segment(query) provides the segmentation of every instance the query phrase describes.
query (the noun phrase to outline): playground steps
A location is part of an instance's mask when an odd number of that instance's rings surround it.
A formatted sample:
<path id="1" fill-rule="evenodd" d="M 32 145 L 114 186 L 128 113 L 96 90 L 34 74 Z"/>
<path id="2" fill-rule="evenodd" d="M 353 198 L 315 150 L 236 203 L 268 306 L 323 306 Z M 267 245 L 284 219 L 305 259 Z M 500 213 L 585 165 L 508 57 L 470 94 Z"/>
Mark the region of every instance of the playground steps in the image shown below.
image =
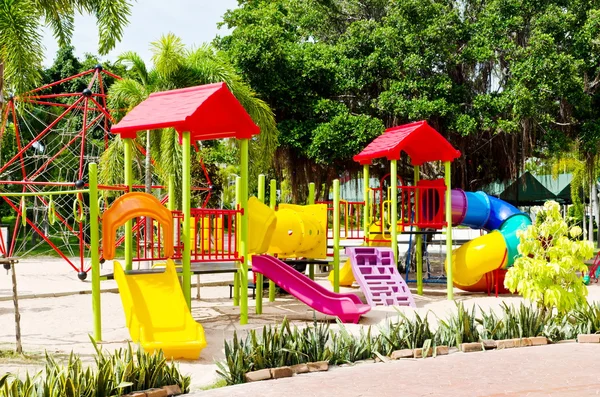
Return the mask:
<path id="1" fill-rule="evenodd" d="M 400 276 L 393 260 L 392 249 L 385 247 L 348 247 L 346 251 L 349 257 L 353 272 L 356 280 L 360 286 L 370 306 L 390 306 L 394 305 L 415 307 L 414 299 L 404 279 Z"/>

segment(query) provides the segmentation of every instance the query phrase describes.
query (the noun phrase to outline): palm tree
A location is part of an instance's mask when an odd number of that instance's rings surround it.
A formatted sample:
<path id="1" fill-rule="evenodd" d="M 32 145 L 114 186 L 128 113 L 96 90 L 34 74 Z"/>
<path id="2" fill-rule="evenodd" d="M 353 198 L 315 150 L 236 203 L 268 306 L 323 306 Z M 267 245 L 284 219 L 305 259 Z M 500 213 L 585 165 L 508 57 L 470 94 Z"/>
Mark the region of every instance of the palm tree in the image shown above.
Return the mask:
<path id="1" fill-rule="evenodd" d="M 35 86 L 40 81 L 40 71 L 44 53 L 41 29 L 43 25 L 49 26 L 60 45 L 67 45 L 72 37 L 74 26 L 74 17 L 76 13 L 91 14 L 96 16 L 99 33 L 99 54 L 104 55 L 110 51 L 121 38 L 131 12 L 131 0 L 0 0 L 0 93 L 3 92 L 5 80 L 12 92 L 22 93 Z"/>
<path id="2" fill-rule="evenodd" d="M 153 66 L 149 69 L 140 56 L 134 52 L 127 52 L 121 55 L 119 61 L 126 65 L 130 76 L 114 83 L 108 92 L 110 108 L 126 110 L 114 116 L 118 119 L 154 92 L 224 81 L 261 130 L 261 135 L 250 144 L 251 168 L 251 175 L 268 168 L 277 144 L 277 131 L 273 112 L 265 102 L 259 99 L 249 86 L 243 81 L 223 54 L 219 53 L 209 45 L 204 45 L 194 49 L 187 49 L 179 37 L 172 34 L 167 34 L 151 44 Z M 151 154 L 155 161 L 157 172 L 163 183 L 167 183 L 169 175 L 174 175 L 177 184 L 181 179 L 181 152 L 174 129 L 147 132 L 146 141 L 139 144 L 146 147 L 147 156 Z M 118 136 L 101 158 L 100 181 L 110 184 L 123 181 L 122 167 L 114 166 L 121 161 L 123 146 Z M 149 184 L 150 167 L 146 167 L 145 182 Z M 149 164 L 149 156 L 145 161 Z"/>

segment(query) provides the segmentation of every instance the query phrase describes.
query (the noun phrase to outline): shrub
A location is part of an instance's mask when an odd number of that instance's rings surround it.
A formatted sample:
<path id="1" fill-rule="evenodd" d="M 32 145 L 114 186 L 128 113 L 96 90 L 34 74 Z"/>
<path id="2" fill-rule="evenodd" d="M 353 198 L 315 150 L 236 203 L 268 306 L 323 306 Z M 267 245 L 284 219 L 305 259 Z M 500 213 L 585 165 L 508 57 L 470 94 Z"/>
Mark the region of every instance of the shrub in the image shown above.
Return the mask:
<path id="1" fill-rule="evenodd" d="M 581 230 L 578 226 L 569 228 L 569 224 L 561 217 L 559 204 L 553 201 L 547 201 L 538 217 L 540 221 L 523 231 L 518 232 L 520 243 L 518 248 L 521 256 L 517 258 L 514 265 L 507 273 L 504 285 L 513 293 L 517 291 L 525 297 L 536 304 L 541 310 L 550 311 L 556 308 L 560 313 L 565 313 L 584 304 L 587 293 L 587 288 L 578 277 L 578 273 L 582 272 L 587 269 L 584 261 L 591 258 L 593 254 L 593 247 L 591 242 L 576 240 L 581 234 Z"/>
<path id="2" fill-rule="evenodd" d="M 243 339 L 234 332 L 233 341 L 224 343 L 225 362 L 217 362 L 218 369 L 217 373 L 230 385 L 245 382 L 244 373 L 257 370 L 317 361 L 332 361 L 333 354 L 328 346 L 330 339 L 329 325 L 315 322 L 312 327 L 300 328 L 290 325 L 288 320 L 284 319 L 281 325 L 275 327 L 264 326 L 260 335 L 256 330 L 250 330 L 247 336 Z"/>
<path id="3" fill-rule="evenodd" d="M 596 302 L 593 304 L 589 303 L 572 312 L 572 320 L 571 322 L 576 330 L 575 334 L 582 333 L 586 334 L 599 333 L 600 331 L 600 304 Z"/>
<path id="4" fill-rule="evenodd" d="M 152 354 L 141 351 L 134 352 L 130 346 L 126 349 L 120 349 L 112 354 L 101 351 L 93 340 L 96 351 L 96 368 L 84 368 L 78 355 L 71 353 L 66 367 L 58 362 L 51 356 L 46 354 L 46 359 L 45 369 L 30 377 L 28 373 L 23 381 L 14 375 L 7 374 L 0 378 L 0 397 L 33 397 L 42 396 L 46 397 L 79 396 L 83 397 L 104 396 L 119 396 L 133 391 L 178 384 L 185 393 L 189 392 L 190 377 L 181 375 L 176 364 L 168 363 L 161 352 Z"/>
<path id="5" fill-rule="evenodd" d="M 478 342 L 480 339 L 480 333 L 477 324 L 474 306 L 471 311 L 465 310 L 464 306 L 461 302 L 457 304 L 457 312 L 447 320 L 440 320 L 437 334 L 437 338 L 440 344 L 445 345 L 458 347 L 461 343 Z"/>

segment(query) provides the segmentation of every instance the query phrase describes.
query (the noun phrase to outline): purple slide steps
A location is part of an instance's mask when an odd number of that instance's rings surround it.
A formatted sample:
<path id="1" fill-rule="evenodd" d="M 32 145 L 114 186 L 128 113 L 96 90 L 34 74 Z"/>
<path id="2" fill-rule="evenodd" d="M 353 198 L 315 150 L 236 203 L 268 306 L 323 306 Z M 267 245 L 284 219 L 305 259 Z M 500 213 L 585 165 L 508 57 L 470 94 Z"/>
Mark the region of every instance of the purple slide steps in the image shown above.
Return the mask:
<path id="1" fill-rule="evenodd" d="M 383 247 L 347 247 L 346 252 L 349 256 L 355 278 L 362 290 L 370 306 L 390 306 L 394 305 L 415 307 L 414 299 L 407 285 L 404 280 L 400 275 L 393 260 L 393 254 L 391 248 Z"/>
<path id="2" fill-rule="evenodd" d="M 331 291 L 302 274 L 278 259 L 268 255 L 254 255 L 252 258 L 252 271 L 260 273 L 277 284 L 280 287 L 310 307 L 324 314 L 338 317 L 343 322 L 358 323 L 361 316 L 371 310 L 371 306 L 362 303 L 359 297 L 354 294 L 335 293 Z"/>

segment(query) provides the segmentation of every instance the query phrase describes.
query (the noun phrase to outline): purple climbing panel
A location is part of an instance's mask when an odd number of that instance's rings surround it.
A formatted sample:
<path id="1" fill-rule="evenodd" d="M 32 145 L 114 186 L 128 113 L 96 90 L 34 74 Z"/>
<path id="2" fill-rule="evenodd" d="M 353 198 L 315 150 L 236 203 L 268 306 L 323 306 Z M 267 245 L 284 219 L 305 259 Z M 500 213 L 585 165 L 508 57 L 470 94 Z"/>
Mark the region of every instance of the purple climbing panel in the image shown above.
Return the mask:
<path id="1" fill-rule="evenodd" d="M 414 299 L 407 285 L 397 270 L 394 262 L 391 248 L 383 247 L 349 247 L 345 250 L 349 256 L 355 278 L 364 293 L 367 300 L 370 306 L 389 306 L 394 305 L 415 307 Z"/>

